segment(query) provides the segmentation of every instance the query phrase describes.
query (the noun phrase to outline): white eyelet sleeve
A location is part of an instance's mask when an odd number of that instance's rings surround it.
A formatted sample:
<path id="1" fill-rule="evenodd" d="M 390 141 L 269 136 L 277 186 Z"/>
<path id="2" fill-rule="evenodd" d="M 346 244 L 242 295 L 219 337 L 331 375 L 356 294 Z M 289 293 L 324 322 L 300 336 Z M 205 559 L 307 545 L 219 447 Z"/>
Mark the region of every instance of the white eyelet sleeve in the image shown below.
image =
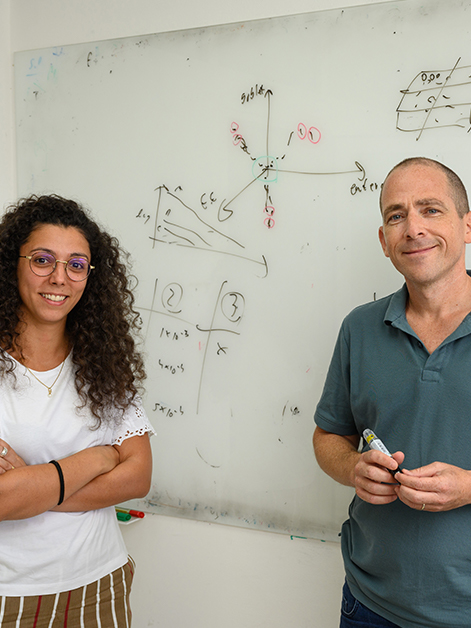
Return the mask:
<path id="1" fill-rule="evenodd" d="M 151 436 L 155 435 L 155 432 L 147 416 L 140 399 L 135 399 L 133 403 L 129 405 L 124 414 L 123 420 L 114 430 L 112 445 L 121 445 L 124 440 L 136 436 L 141 436 L 147 433 Z"/>

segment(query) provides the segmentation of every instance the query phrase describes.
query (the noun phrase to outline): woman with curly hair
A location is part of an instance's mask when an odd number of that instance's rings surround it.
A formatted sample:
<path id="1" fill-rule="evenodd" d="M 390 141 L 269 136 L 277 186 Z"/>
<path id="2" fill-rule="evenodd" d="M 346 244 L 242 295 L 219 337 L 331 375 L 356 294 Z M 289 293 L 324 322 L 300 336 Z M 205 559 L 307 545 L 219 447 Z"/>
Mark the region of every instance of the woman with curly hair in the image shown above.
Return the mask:
<path id="1" fill-rule="evenodd" d="M 0 222 L 0 627 L 24 626 L 41 627 L 78 626 L 124 627 L 130 625 L 129 593 L 133 569 L 120 533 L 113 504 L 148 494 L 152 466 L 149 436 L 153 433 L 138 396 L 145 372 L 133 335 L 139 326 L 129 279 L 118 242 L 101 229 L 78 204 L 55 195 L 24 198 L 8 209 Z"/>

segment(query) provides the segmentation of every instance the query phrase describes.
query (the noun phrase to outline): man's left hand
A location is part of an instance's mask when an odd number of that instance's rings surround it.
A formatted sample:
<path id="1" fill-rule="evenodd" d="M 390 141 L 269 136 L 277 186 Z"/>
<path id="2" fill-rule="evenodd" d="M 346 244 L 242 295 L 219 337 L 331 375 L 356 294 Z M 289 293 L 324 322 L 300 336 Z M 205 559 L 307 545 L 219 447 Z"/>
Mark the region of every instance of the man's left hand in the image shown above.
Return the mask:
<path id="1" fill-rule="evenodd" d="M 412 470 L 405 470 L 401 473 L 396 473 L 396 480 L 401 484 L 395 487 L 399 500 L 414 509 L 435 512 L 448 511 L 471 503 L 471 472 L 449 464 L 435 462 L 429 465 Z"/>

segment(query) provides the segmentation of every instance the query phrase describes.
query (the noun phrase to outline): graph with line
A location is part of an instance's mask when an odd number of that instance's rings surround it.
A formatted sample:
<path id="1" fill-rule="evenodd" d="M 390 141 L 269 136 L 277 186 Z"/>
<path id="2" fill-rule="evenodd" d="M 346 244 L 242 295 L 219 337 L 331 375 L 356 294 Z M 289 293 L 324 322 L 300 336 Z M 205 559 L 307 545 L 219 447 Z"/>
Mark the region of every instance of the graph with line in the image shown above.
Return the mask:
<path id="1" fill-rule="evenodd" d="M 276 115 L 276 92 L 257 83 L 246 93 L 241 94 L 240 103 L 247 112 L 255 99 L 264 104 L 262 118 L 260 108 L 252 110 L 265 132 L 264 146 L 258 146 L 246 135 L 234 116 L 226 134 L 226 142 L 242 152 L 246 161 L 246 178 L 241 180 L 238 187 L 219 197 L 212 191 L 193 199 L 186 199 L 184 182 L 172 190 L 163 183 L 155 189 L 157 198 L 155 208 L 141 208 L 136 218 L 148 217 L 149 245 L 153 249 L 164 246 L 192 251 L 196 259 L 211 256 L 224 258 L 227 275 L 237 274 L 238 290 L 229 288 L 227 278 L 219 282 L 208 280 L 204 292 L 209 302 L 215 304 L 212 312 L 203 321 L 198 318 L 198 305 L 188 304 L 190 289 L 172 281 L 162 288 L 160 278 L 156 278 L 151 302 L 139 304 L 141 311 L 147 313 L 146 342 L 155 329 L 162 330 L 162 320 L 172 318 L 174 323 L 186 323 L 191 330 L 191 335 L 188 331 L 184 343 L 174 343 L 170 345 L 180 353 L 182 344 L 187 348 L 183 355 L 184 363 L 176 359 L 167 358 L 168 365 L 159 364 L 162 381 L 175 379 L 175 375 L 193 371 L 188 378 L 199 384 L 194 389 L 193 403 L 185 410 L 199 413 L 204 400 L 211 392 L 211 378 L 207 376 L 208 366 L 215 361 L 222 367 L 221 357 L 230 357 L 234 338 L 227 340 L 231 335 L 240 336 L 239 326 L 246 308 L 246 298 L 241 287 L 246 284 L 248 278 L 266 279 L 270 271 L 270 257 L 264 249 L 254 250 L 253 239 L 233 235 L 231 225 L 239 213 L 247 208 L 246 195 L 251 191 L 253 210 L 259 214 L 260 227 L 269 231 L 277 231 L 276 217 L 285 210 L 277 200 L 277 191 L 280 186 L 287 188 L 296 187 L 298 178 L 311 177 L 313 188 L 317 178 L 331 178 L 344 188 L 346 195 L 353 194 L 366 183 L 365 169 L 358 161 L 340 170 L 322 170 L 321 164 L 315 168 L 290 166 L 290 162 L 296 154 L 296 145 L 303 143 L 312 149 L 309 155 L 309 164 L 316 161 L 315 149 L 322 142 L 322 131 L 315 126 L 299 122 L 295 128 L 286 127 L 284 142 L 275 147 L 271 134 L 272 118 Z M 172 407 L 183 407 L 177 402 L 168 405 L 162 398 L 154 401 L 154 411 L 163 414 L 167 408 L 172 415 L 180 416 Z M 160 331 L 155 346 L 169 353 L 169 332 Z M 205 212 L 214 205 L 213 220 L 206 217 Z M 200 288 L 199 299 L 204 298 Z M 182 308 L 186 300 L 186 313 Z"/>
<path id="2" fill-rule="evenodd" d="M 460 56 L 452 68 L 444 69 L 425 70 L 418 73 L 406 89 L 402 91 L 403 95 L 397 109 L 397 130 L 416 134 L 416 140 L 420 139 L 424 132 L 444 128 L 456 127 L 469 133 L 471 129 L 471 65 L 462 65 Z"/>
<path id="3" fill-rule="evenodd" d="M 266 130 L 265 146 L 253 146 L 249 138 L 245 136 L 238 122 L 233 121 L 230 126 L 232 144 L 246 154 L 248 165 L 245 180 L 240 182 L 240 188 L 230 191 L 221 199 L 217 199 L 212 192 L 192 201 L 184 200 L 181 193 L 182 185 L 172 191 L 164 183 L 156 188 L 158 195 L 152 239 L 154 244 L 160 242 L 243 257 L 246 245 L 230 236 L 230 227 L 226 224 L 244 203 L 244 196 L 248 189 L 257 184 L 260 189 L 262 211 L 260 215 L 266 228 L 271 229 L 276 228 L 276 202 L 273 191 L 275 185 L 293 185 L 293 176 L 331 177 L 356 176 L 362 182 L 365 175 L 363 167 L 356 161 L 340 170 L 322 170 L 321 163 L 316 170 L 289 168 L 290 154 L 295 143 L 292 138 L 302 141 L 306 141 L 314 147 L 321 142 L 322 134 L 317 127 L 300 122 L 294 130 L 286 128 L 286 143 L 272 148 L 270 133 L 273 104 L 277 102 L 272 89 L 265 89 L 263 85 L 256 84 L 248 93 L 242 93 L 241 102 L 247 107 L 256 96 L 264 99 L 266 106 L 266 117 L 260 123 Z M 209 223 L 199 215 L 202 208 L 206 211 L 208 204 L 217 203 L 217 226 Z M 268 265 L 262 255 L 261 259 L 251 259 L 256 264 Z"/>

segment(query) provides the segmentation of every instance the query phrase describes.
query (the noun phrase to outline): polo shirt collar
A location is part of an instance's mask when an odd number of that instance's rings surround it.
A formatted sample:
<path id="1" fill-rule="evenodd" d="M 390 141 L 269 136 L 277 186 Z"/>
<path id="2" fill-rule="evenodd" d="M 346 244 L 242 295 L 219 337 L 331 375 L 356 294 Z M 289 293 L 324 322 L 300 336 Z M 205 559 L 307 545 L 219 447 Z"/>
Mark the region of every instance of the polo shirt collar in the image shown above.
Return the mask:
<path id="1" fill-rule="evenodd" d="M 387 325 L 393 326 L 414 337 L 418 338 L 416 334 L 410 326 L 406 317 L 406 307 L 408 296 L 408 291 L 405 282 L 401 289 L 392 295 L 391 299 L 384 316 L 383 322 Z M 458 327 L 442 344 L 442 345 L 467 335 L 471 333 L 471 313 L 469 313 Z M 471 274 L 469 270 L 467 274 Z"/>
<path id="2" fill-rule="evenodd" d="M 408 292 L 406 284 L 404 283 L 401 289 L 392 295 L 383 320 L 385 324 L 393 326 L 415 335 L 406 318 L 406 307 L 408 296 Z"/>

